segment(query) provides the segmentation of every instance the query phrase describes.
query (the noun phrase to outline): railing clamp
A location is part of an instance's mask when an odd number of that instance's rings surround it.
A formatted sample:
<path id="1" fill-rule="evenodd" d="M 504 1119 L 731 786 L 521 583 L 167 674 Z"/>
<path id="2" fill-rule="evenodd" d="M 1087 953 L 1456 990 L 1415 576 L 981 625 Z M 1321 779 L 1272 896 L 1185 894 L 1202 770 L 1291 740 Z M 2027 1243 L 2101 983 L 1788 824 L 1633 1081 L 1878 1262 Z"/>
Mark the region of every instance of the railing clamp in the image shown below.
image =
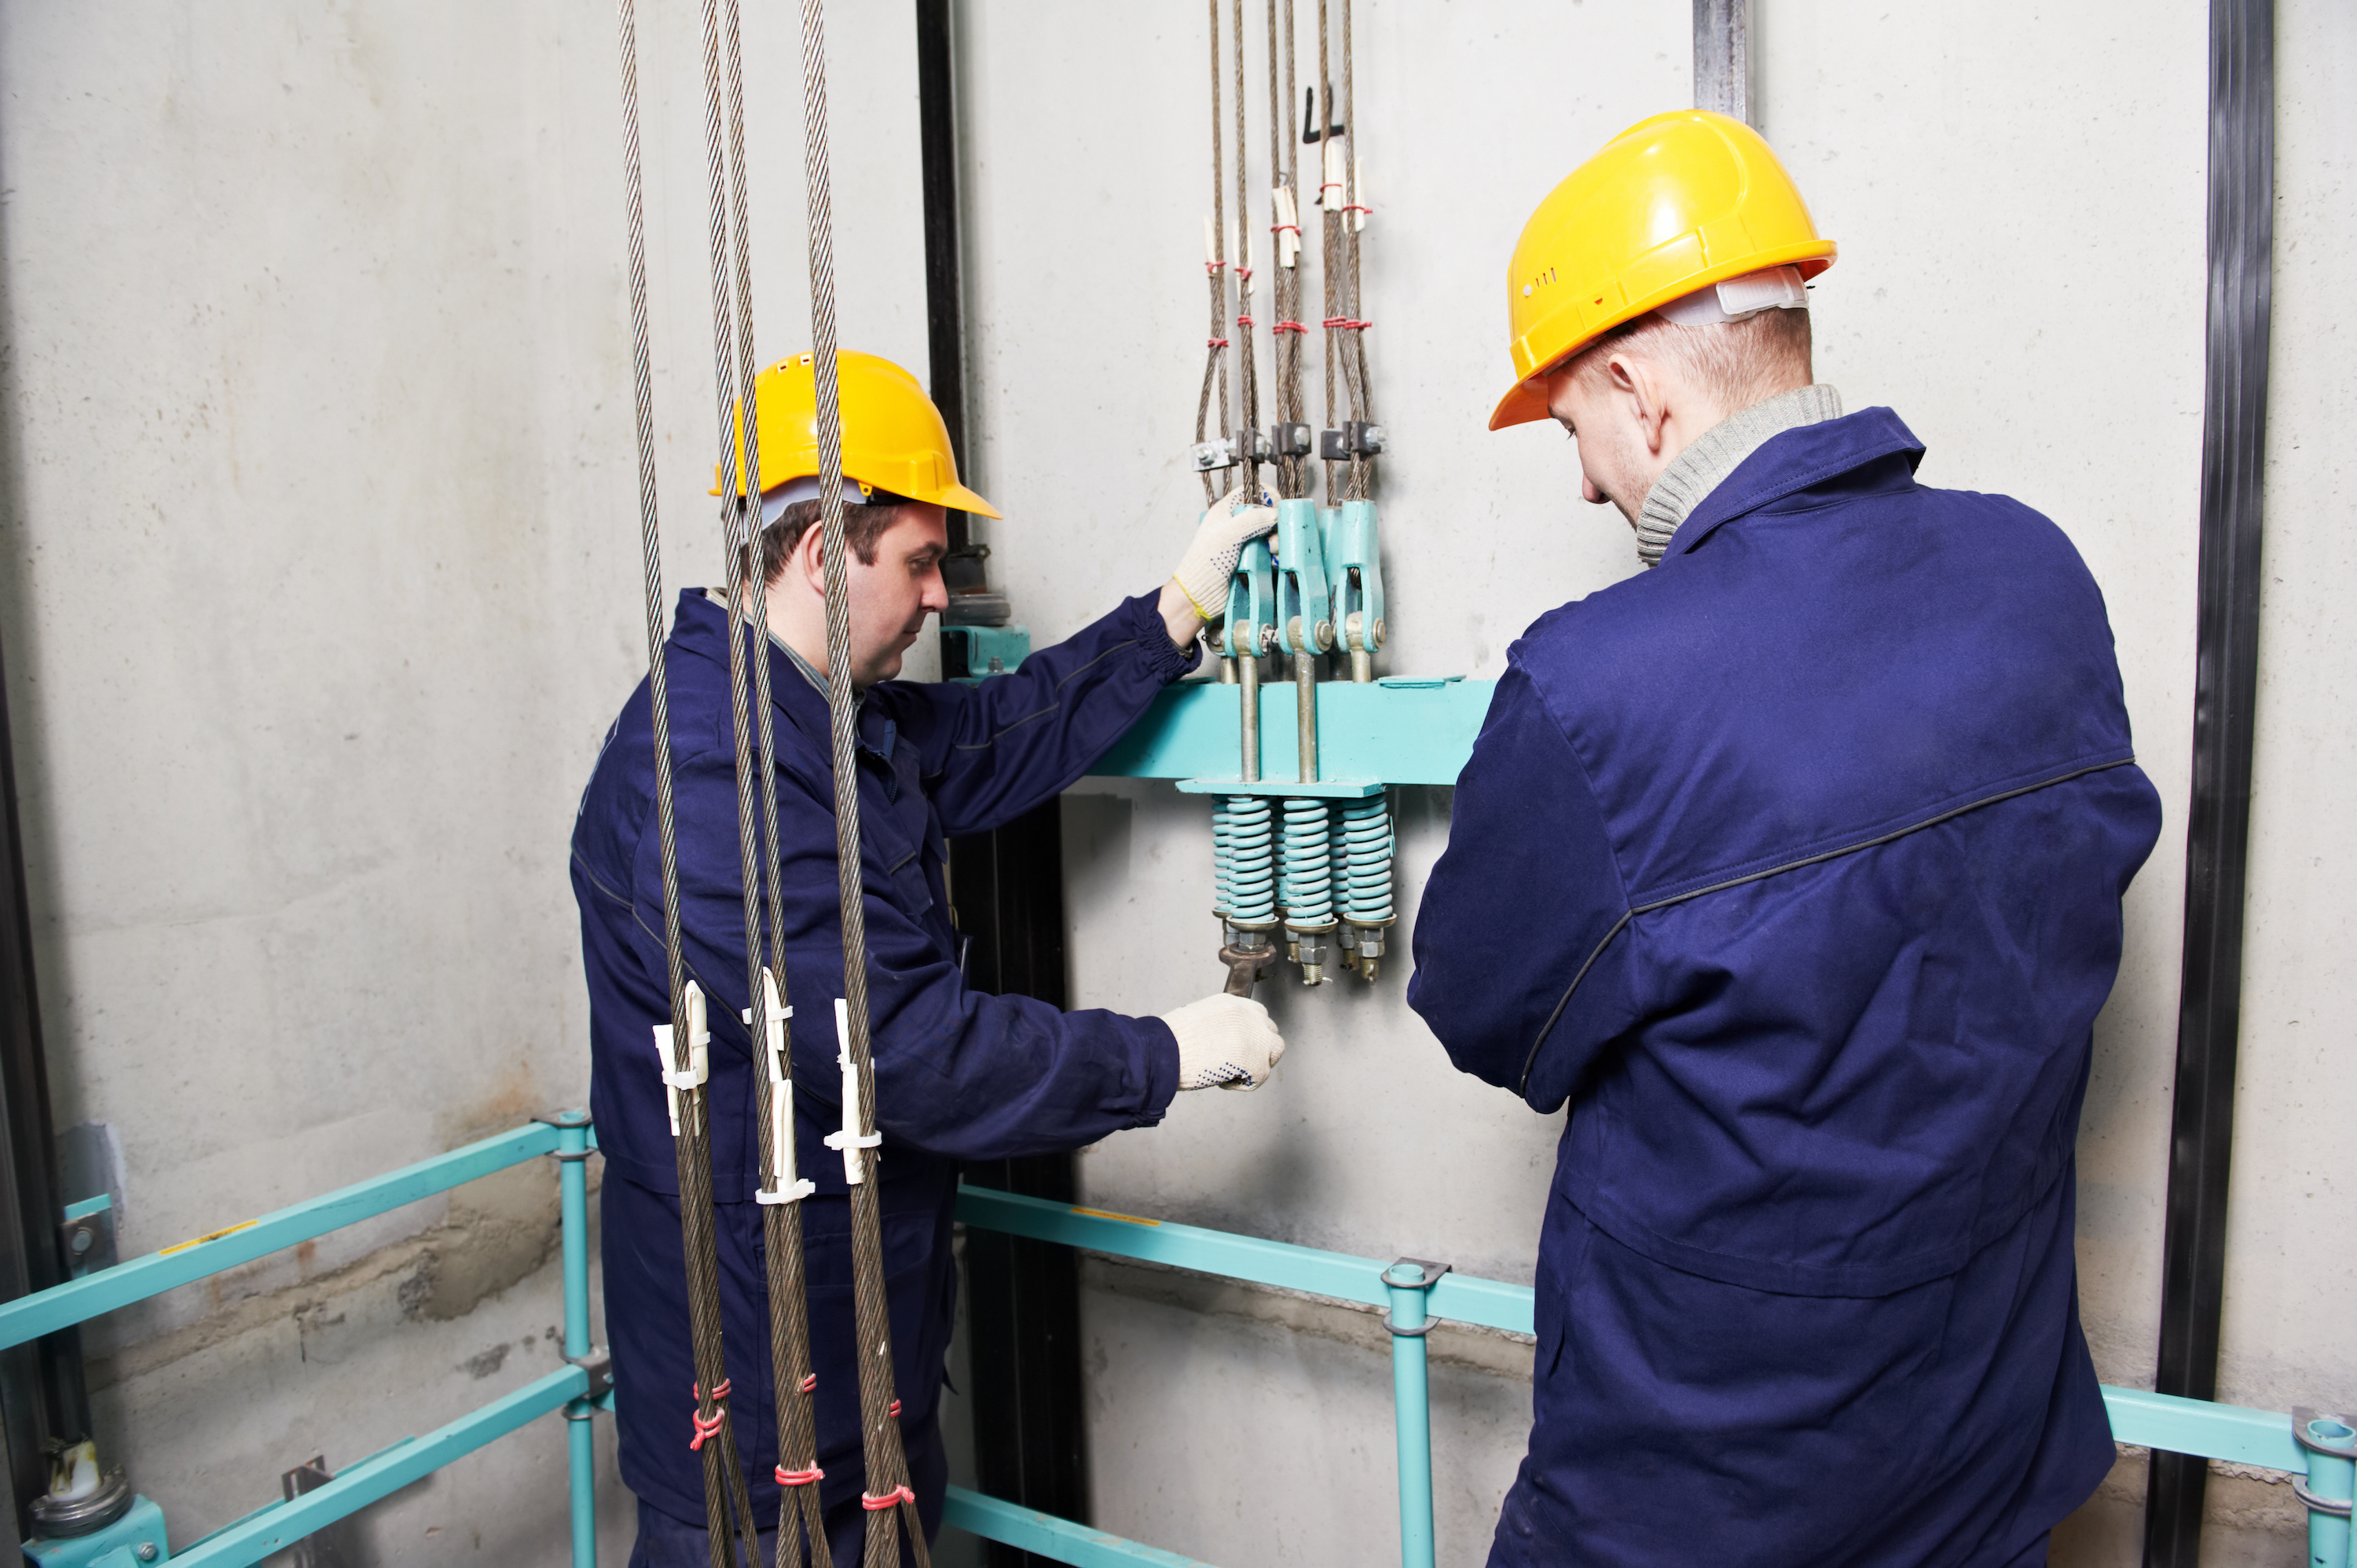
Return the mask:
<path id="1" fill-rule="evenodd" d="M 1381 1273 L 1382 1283 L 1389 1289 L 1412 1289 L 1428 1291 L 1453 1269 L 1450 1263 L 1403 1257 Z M 1391 1312 L 1386 1311 L 1383 1320 L 1385 1328 L 1392 1336 L 1401 1337 L 1419 1337 L 1428 1335 L 1440 1319 L 1429 1317 L 1419 1326 L 1406 1327 L 1398 1325 Z M 1394 1278 L 1396 1274 L 1410 1269 L 1416 1271 L 1419 1277 L 1413 1279 Z"/>
<path id="2" fill-rule="evenodd" d="M 2290 1417 L 2295 1439 L 2303 1449 L 2344 1461 L 2357 1460 L 2357 1420 L 2296 1405 Z M 2295 1494 L 2309 1511 L 2337 1518 L 2352 1518 L 2352 1499 L 2324 1498 L 2311 1491 L 2304 1483 L 2304 1478 L 2295 1475 L 2289 1478 Z"/>
<path id="3" fill-rule="evenodd" d="M 591 1115 L 585 1110 L 568 1110 L 536 1115 L 533 1122 L 562 1129 L 584 1127 L 591 1124 Z M 587 1162 L 593 1151 L 588 1149 L 574 1150 L 551 1150 L 550 1157 L 561 1163 Z"/>
<path id="4" fill-rule="evenodd" d="M 567 1363 L 581 1368 L 587 1376 L 588 1387 L 586 1396 L 565 1407 L 564 1413 L 568 1420 L 590 1420 L 596 1412 L 589 1406 L 613 1391 L 614 1383 L 610 1347 L 596 1346 L 583 1356 L 564 1358 Z"/>

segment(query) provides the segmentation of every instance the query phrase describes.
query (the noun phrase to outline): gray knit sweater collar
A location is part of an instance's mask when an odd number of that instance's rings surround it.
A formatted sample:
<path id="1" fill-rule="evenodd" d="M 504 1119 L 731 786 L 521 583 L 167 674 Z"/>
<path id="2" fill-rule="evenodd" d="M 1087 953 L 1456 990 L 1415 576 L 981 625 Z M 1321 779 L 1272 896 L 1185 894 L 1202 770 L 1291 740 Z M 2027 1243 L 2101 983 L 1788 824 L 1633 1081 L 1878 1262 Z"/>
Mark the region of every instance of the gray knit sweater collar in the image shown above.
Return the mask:
<path id="1" fill-rule="evenodd" d="M 1820 382 L 1778 395 L 1726 418 L 1686 446 L 1662 473 L 1647 495 L 1635 524 L 1640 556 L 1647 568 L 1657 565 L 1680 525 L 1739 465 L 1769 439 L 1785 431 L 1842 417 L 1841 399 L 1834 387 Z"/>

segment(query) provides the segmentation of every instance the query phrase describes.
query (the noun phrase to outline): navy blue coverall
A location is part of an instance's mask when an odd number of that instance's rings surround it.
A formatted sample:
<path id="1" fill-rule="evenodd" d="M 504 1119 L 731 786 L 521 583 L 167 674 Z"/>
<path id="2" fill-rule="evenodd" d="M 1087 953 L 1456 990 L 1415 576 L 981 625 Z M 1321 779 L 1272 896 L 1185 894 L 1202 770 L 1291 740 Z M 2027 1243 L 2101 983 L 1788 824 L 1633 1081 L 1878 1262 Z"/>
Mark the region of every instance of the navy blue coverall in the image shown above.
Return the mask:
<path id="1" fill-rule="evenodd" d="M 936 1415 L 957 1285 L 949 1240 L 959 1162 L 1071 1149 L 1161 1118 L 1177 1088 L 1177 1045 L 1163 1022 L 979 993 L 963 983 L 944 878 L 944 836 L 986 831 L 1028 811 L 1071 784 L 1197 656 L 1174 646 L 1149 595 L 979 685 L 883 682 L 866 692 L 860 716 L 861 854 L 881 1167 L 882 1236 L 903 1429 L 923 1518 L 937 1528 L 944 1482 Z M 649 688 L 642 681 L 608 733 L 581 805 L 571 854 L 591 1003 L 593 1113 L 606 1163 L 601 1197 L 605 1302 L 617 1388 L 621 1477 L 645 1507 L 697 1528 L 705 1519 L 700 1456 L 691 1452 L 692 1369 L 673 1150 L 651 1028 L 669 1019 Z M 726 610 L 696 588 L 683 594 L 665 650 L 684 961 L 711 1000 L 710 1112 L 725 1339 L 734 1431 L 759 1519 L 774 1523 L 779 1500 L 751 1048 L 738 1015 L 748 1005 Z M 854 1368 L 849 1209 L 841 1156 L 820 1141 L 841 1125 L 833 1000 L 844 993 L 829 720 L 824 693 L 782 650 L 761 639 L 772 682 L 785 928 L 781 935 L 791 1026 L 799 1174 L 819 1188 L 802 1203 L 823 1503 L 856 1531 L 863 1481 Z"/>
<path id="2" fill-rule="evenodd" d="M 1491 1563 L 1917 1565 L 2042 1563 L 2046 1533 L 2095 1488 L 2115 1455 L 2076 1308 L 2072 1154 L 2096 1015 L 2115 980 L 2125 889 L 2158 837 L 2158 798 L 2136 765 L 2104 604 L 2072 544 L 2050 521 L 2009 499 L 1918 486 L 1921 445 L 1888 408 L 1777 435 L 1752 455 L 1683 522 L 1659 567 L 1543 616 L 1516 645 L 1454 800 L 1451 836 L 1416 915 L 1410 999 L 1461 1069 L 1568 1116 L 1540 1236 L 1534 1433 L 1497 1528 Z"/>

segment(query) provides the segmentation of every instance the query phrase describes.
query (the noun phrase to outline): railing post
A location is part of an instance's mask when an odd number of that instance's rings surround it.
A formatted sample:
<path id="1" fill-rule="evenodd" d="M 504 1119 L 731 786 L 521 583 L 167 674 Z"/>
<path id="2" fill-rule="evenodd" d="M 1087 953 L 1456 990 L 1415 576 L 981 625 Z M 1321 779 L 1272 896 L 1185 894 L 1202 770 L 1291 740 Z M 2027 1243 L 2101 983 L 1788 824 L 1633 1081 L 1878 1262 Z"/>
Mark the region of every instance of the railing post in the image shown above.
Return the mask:
<path id="1" fill-rule="evenodd" d="M 610 1374 L 595 1366 L 590 1327 L 586 1163 L 589 1154 L 590 1119 L 586 1112 L 565 1112 L 544 1119 L 558 1129 L 559 1146 L 554 1155 L 559 1164 L 564 1311 L 564 1348 L 565 1359 L 591 1369 L 590 1395 L 569 1402 L 564 1411 L 567 1434 L 572 1561 L 575 1568 L 597 1568 L 594 1436 L 595 1399 L 610 1381 Z"/>
<path id="2" fill-rule="evenodd" d="M 1403 1258 L 1383 1273 L 1391 1301 L 1386 1325 L 1392 1336 L 1402 1568 L 1434 1568 L 1435 1546 L 1426 1337 L 1435 1322 L 1427 1317 L 1426 1294 L 1448 1271 L 1449 1265 Z"/>
<path id="3" fill-rule="evenodd" d="M 2352 1497 L 2357 1494 L 2357 1426 L 2350 1419 L 2297 1406 L 2292 1414 L 2293 1431 L 2308 1462 L 2306 1485 L 2295 1477 L 2293 1488 L 2309 1509 L 2309 1568 L 2351 1568 Z"/>

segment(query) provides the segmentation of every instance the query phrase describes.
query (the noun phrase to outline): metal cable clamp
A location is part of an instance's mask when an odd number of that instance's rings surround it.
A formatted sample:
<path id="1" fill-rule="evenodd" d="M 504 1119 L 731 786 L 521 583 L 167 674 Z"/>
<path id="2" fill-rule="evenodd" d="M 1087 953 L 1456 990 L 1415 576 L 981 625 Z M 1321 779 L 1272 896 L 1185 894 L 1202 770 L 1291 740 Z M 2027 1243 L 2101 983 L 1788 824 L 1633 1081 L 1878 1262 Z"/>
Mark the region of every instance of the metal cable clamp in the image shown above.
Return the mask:
<path id="1" fill-rule="evenodd" d="M 563 1414 L 567 1421 L 591 1421 L 597 1412 L 594 1402 L 611 1393 L 614 1384 L 612 1359 L 609 1346 L 595 1346 L 583 1356 L 564 1358 L 567 1363 L 581 1368 L 587 1376 L 588 1390 L 586 1395 L 564 1407 Z"/>
<path id="2" fill-rule="evenodd" d="M 2293 1435 L 2303 1449 L 2346 1461 L 2357 1459 L 2357 1420 L 2296 1405 L 2291 1414 Z M 2289 1477 L 2294 1493 L 2309 1511 L 2341 1519 L 2352 1516 L 2352 1499 L 2323 1498 L 2309 1489 L 2302 1477 L 2296 1475 Z M 2337 1430 L 2337 1434 L 2315 1431 L 2319 1425 Z"/>
<path id="3" fill-rule="evenodd" d="M 1387 1289 L 1415 1289 L 1428 1292 L 1453 1266 L 1448 1263 L 1402 1256 L 1378 1276 Z M 1386 1309 L 1383 1321 L 1388 1333 L 1396 1337 L 1421 1337 L 1428 1335 L 1442 1319 L 1428 1316 L 1424 1324 L 1414 1328 L 1398 1326 L 1390 1311 Z M 1424 1277 L 1419 1282 L 1398 1282 L 1391 1277 L 1394 1271 L 1411 1265 L 1420 1270 Z"/>

